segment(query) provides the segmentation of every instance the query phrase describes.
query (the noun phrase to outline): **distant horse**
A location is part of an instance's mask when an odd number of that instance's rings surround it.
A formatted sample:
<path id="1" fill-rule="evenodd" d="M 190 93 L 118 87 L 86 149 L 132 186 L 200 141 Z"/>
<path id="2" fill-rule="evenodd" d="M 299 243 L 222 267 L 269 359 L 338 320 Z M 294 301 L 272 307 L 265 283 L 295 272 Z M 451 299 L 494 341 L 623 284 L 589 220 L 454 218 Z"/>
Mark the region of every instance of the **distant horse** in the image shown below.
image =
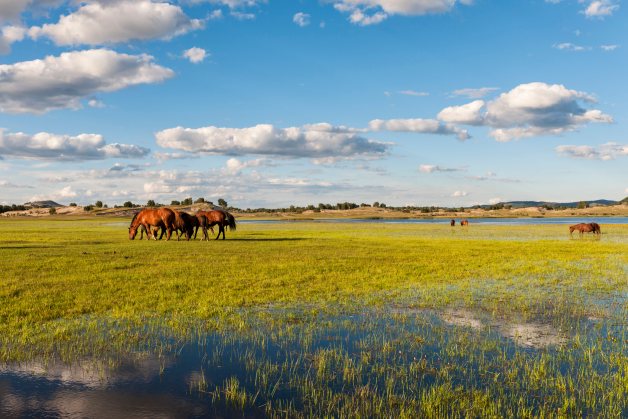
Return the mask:
<path id="1" fill-rule="evenodd" d="M 218 210 L 214 210 L 209 212 L 203 211 L 196 212 L 197 217 L 202 216 L 206 217 L 207 221 L 206 227 L 211 229 L 214 225 L 218 225 L 219 229 L 219 232 L 215 239 L 219 239 L 221 232 L 223 236 L 223 241 L 225 238 L 225 227 L 229 227 L 231 231 L 236 231 L 236 225 L 235 218 L 229 212 L 225 211 Z"/>
<path id="2" fill-rule="evenodd" d="M 599 225 L 596 223 L 591 223 L 587 224 L 583 223 L 579 223 L 579 224 L 574 225 L 569 228 L 570 232 L 570 235 L 572 235 L 573 231 L 577 230 L 579 231 L 579 235 L 581 236 L 586 232 L 592 232 L 595 234 L 601 234 L 601 230 Z"/>
<path id="3" fill-rule="evenodd" d="M 465 220 L 461 222 L 461 226 L 468 226 L 468 224 L 469 224 L 467 220 Z"/>
<path id="4" fill-rule="evenodd" d="M 155 210 L 151 209 L 145 209 L 135 214 L 134 218 L 133 218 L 129 227 L 129 237 L 132 241 L 137 233 L 138 228 L 142 225 L 142 233 L 141 237 L 143 237 L 143 231 L 147 231 L 147 240 L 149 240 L 151 235 L 149 234 L 151 226 L 161 227 L 167 231 L 167 240 L 169 240 L 173 229 L 176 217 L 173 211 L 167 208 L 160 208 Z M 155 234 L 153 234 L 153 239 L 156 240 Z"/>
<path id="5" fill-rule="evenodd" d="M 450 225 L 451 226 L 455 226 L 455 220 L 451 220 Z"/>

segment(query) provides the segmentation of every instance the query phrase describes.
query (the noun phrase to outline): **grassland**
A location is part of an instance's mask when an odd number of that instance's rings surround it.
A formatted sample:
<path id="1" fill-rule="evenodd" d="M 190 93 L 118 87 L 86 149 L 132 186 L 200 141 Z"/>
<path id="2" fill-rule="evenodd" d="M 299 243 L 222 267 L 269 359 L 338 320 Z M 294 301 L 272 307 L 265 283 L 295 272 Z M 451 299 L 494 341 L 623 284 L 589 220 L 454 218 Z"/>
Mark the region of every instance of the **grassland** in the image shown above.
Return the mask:
<path id="1" fill-rule="evenodd" d="M 190 383 L 190 391 L 243 410 L 264 406 L 267 416 L 287 417 L 423 417 L 617 417 L 628 413 L 628 336 L 625 323 L 628 226 L 602 225 L 602 238 L 570 236 L 564 226 L 472 226 L 467 229 L 438 225 L 309 224 L 305 223 L 242 224 L 222 242 L 129 241 L 124 225 L 112 225 L 112 219 L 44 219 L 13 218 L 0 221 L 0 309 L 1 359 L 5 364 L 71 362 L 88 359 L 102 371 L 114 367 L 125 356 L 174 354 L 193 341 L 207 351 L 206 369 L 216 368 L 227 360 L 247 368 L 213 387 L 201 377 Z"/>

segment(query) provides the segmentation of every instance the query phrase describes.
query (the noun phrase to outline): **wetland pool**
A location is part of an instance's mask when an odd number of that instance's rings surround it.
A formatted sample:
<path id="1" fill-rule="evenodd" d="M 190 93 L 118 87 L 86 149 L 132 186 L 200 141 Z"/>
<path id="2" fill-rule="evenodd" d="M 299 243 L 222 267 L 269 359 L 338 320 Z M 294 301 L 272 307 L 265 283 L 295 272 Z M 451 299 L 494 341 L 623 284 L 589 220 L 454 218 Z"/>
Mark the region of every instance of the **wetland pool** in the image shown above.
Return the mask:
<path id="1" fill-rule="evenodd" d="M 54 357 L 0 367 L 0 416 L 5 417 L 133 417 L 137 418 L 264 417 L 378 417 L 431 417 L 458 416 L 465 412 L 470 417 L 484 417 L 483 411 L 490 407 L 502 416 L 524 416 L 519 413 L 571 413 L 566 417 L 599 416 L 599 400 L 608 396 L 616 379 L 626 379 L 626 329 L 623 323 L 625 296 L 598 304 L 594 311 L 579 308 L 568 314 L 557 306 L 545 306 L 529 313 L 490 313 L 486 309 L 461 307 L 436 310 L 401 304 L 369 311 L 321 314 L 311 307 L 285 311 L 258 309 L 242 312 L 238 321 L 176 320 L 180 327 L 171 328 L 173 319 L 160 318 L 129 324 L 110 320 L 78 332 L 90 341 L 90 330 L 98 329 L 100 342 L 112 340 L 120 334 L 134 337 L 121 354 L 85 355 L 65 363 Z M 628 415 L 625 403 L 616 403 L 612 412 Z M 591 385 L 593 377 L 600 385 Z"/>

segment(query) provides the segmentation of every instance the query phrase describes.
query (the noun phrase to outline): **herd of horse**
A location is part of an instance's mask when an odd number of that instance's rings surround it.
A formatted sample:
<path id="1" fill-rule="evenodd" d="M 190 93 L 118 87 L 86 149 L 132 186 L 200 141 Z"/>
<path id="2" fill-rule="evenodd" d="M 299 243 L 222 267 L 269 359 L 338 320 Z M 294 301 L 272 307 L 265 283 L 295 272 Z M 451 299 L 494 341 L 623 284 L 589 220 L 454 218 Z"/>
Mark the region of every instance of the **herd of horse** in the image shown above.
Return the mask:
<path id="1" fill-rule="evenodd" d="M 579 235 L 583 235 L 583 233 L 588 232 L 592 232 L 599 235 L 601 232 L 600 226 L 596 223 L 580 223 L 575 225 L 574 225 L 569 228 L 570 234 L 571 236 L 574 231 L 579 231 Z M 468 221 L 460 221 L 461 226 L 468 226 Z M 455 220 L 451 219 L 450 224 L 453 228 L 456 224 Z"/>
<path id="2" fill-rule="evenodd" d="M 133 240 L 136 236 L 139 229 L 140 233 L 140 240 L 142 240 L 145 232 L 148 240 L 152 239 L 157 240 L 157 233 L 161 228 L 161 234 L 159 240 L 163 238 L 164 233 L 167 233 L 166 241 L 170 240 L 173 231 L 176 233 L 178 242 L 180 237 L 179 232 L 183 233 L 188 241 L 193 236 L 195 240 L 199 229 L 202 228 L 203 236 L 200 241 L 209 240 L 208 229 L 214 234 L 213 227 L 218 225 L 219 231 L 216 237 L 217 240 L 222 232 L 223 240 L 225 239 L 225 230 L 227 227 L 233 232 L 236 228 L 235 217 L 225 210 L 199 211 L 195 214 L 191 215 L 185 212 L 167 208 L 160 208 L 158 209 L 145 209 L 135 214 L 129 227 L 129 239 Z"/>

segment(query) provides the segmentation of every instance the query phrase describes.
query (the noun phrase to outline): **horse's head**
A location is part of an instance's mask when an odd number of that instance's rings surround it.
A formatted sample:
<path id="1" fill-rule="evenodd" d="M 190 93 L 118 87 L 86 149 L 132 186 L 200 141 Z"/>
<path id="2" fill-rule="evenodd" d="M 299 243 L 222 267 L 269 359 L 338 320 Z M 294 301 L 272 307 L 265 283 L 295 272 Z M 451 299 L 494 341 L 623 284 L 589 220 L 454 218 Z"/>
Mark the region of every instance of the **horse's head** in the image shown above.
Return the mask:
<path id="1" fill-rule="evenodd" d="M 133 241 L 137 233 L 137 226 L 133 226 L 129 227 L 129 239 Z"/>
<path id="2" fill-rule="evenodd" d="M 569 228 L 570 234 L 574 232 L 573 231 L 576 229 L 574 228 L 576 227 L 572 226 Z"/>

